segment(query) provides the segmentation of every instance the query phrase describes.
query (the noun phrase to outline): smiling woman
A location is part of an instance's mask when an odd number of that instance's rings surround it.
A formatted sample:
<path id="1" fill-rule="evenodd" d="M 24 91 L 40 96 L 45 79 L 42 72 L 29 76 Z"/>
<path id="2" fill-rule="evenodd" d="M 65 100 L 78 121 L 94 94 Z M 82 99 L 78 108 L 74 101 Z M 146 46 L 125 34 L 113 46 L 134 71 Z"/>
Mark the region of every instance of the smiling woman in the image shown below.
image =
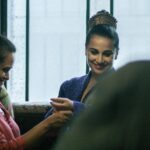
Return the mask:
<path id="1" fill-rule="evenodd" d="M 92 19 L 92 27 L 90 27 L 89 31 L 86 38 L 85 47 L 85 54 L 87 62 L 90 68 L 90 69 L 89 73 L 85 75 L 80 77 L 76 77 L 66 81 L 60 86 L 60 89 L 59 94 L 57 98 L 51 98 L 52 102 L 51 103 L 52 107 L 46 115 L 46 117 L 53 114 L 55 112 L 63 110 L 69 110 L 73 112 L 74 116 L 78 116 L 84 109 L 88 107 L 88 104 L 86 104 L 86 99 L 87 97 L 91 92 L 97 83 L 99 77 L 104 76 L 107 74 L 109 74 L 114 71 L 113 64 L 114 61 L 117 57 L 118 52 L 119 48 L 119 40 L 118 35 L 116 31 L 116 24 L 115 26 L 110 22 L 116 23 L 116 19 L 113 17 L 107 12 L 103 10 L 94 15 L 90 20 L 91 21 Z M 59 130 L 55 132 L 57 132 L 56 136 L 58 136 Z M 93 19 L 94 16 L 94 21 Z"/>
<path id="2" fill-rule="evenodd" d="M 86 98 L 93 88 L 97 82 L 97 80 L 102 74 L 114 71 L 113 64 L 114 61 L 117 57 L 118 52 L 119 48 L 119 39 L 118 35 L 116 31 L 116 19 L 112 16 L 106 11 L 102 10 L 92 17 L 89 22 L 90 28 L 86 38 L 85 47 L 85 53 L 88 65 L 89 65 L 90 69 L 91 69 L 89 73 L 85 75 L 80 77 L 76 77 L 66 81 L 61 85 L 59 93 L 58 98 L 52 99 L 51 103 L 54 108 L 54 110 L 61 110 L 67 109 L 73 111 L 74 115 L 80 112 L 86 107 L 85 102 L 86 102 Z M 52 114 L 53 110 L 51 109 L 47 114 L 46 116 Z"/>

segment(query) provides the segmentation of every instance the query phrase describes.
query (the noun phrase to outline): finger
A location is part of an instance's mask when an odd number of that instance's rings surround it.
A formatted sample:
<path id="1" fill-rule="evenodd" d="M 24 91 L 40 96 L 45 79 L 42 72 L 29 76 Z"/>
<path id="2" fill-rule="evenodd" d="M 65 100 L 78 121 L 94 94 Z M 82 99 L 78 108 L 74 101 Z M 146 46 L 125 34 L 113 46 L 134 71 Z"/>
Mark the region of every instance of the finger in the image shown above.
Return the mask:
<path id="1" fill-rule="evenodd" d="M 65 108 L 64 104 L 61 103 L 51 102 L 52 107 L 53 107 L 57 110 L 63 110 Z"/>
<path id="2" fill-rule="evenodd" d="M 55 114 L 63 114 L 63 116 L 72 116 L 73 114 L 74 113 L 70 110 L 61 110 L 59 111 L 55 111 Z"/>
<path id="3" fill-rule="evenodd" d="M 50 99 L 54 102 L 60 103 L 62 103 L 67 99 L 62 98 L 52 98 Z"/>
<path id="4" fill-rule="evenodd" d="M 62 113 L 67 116 L 72 116 L 73 114 L 73 112 L 69 110 L 63 110 L 58 112 Z"/>

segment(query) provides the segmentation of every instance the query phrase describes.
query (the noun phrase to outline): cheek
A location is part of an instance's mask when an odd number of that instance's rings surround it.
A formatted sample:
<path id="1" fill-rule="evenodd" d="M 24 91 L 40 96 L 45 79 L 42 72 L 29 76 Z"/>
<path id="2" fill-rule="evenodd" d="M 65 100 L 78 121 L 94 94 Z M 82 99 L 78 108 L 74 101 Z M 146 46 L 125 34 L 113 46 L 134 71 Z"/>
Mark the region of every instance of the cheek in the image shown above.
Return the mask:
<path id="1" fill-rule="evenodd" d="M 87 59 L 91 61 L 96 59 L 96 56 L 94 55 L 88 54 L 87 57 Z"/>
<path id="2" fill-rule="evenodd" d="M 105 57 L 105 62 L 110 63 L 110 65 L 113 61 L 114 60 L 112 56 L 110 57 Z"/>

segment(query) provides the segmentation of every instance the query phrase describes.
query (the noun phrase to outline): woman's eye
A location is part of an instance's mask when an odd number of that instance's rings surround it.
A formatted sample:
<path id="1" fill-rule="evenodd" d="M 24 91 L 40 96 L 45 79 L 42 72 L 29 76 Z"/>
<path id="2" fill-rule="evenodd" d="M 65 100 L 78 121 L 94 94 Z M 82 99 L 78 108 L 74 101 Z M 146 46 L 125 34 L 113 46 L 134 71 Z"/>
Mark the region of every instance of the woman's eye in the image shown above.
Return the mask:
<path id="1" fill-rule="evenodd" d="M 98 54 L 98 52 L 94 50 L 89 51 L 92 52 L 90 53 L 94 55 Z"/>
<path id="2" fill-rule="evenodd" d="M 112 55 L 113 55 L 113 51 L 107 51 L 102 54 L 107 57 L 108 57 Z"/>
<path id="3" fill-rule="evenodd" d="M 10 69 L 9 68 L 5 68 L 4 67 L 3 72 L 8 73 Z"/>

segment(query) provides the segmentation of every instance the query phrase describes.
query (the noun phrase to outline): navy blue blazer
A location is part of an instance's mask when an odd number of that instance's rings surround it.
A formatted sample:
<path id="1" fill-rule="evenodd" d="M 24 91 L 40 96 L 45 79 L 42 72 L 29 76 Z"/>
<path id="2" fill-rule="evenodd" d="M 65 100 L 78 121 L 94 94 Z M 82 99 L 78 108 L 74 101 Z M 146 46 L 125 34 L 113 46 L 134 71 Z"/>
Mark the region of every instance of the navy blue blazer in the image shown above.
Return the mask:
<path id="1" fill-rule="evenodd" d="M 91 76 L 91 72 L 89 72 L 89 73 L 85 75 L 80 77 L 76 77 L 66 81 L 62 83 L 62 86 L 61 84 L 58 96 L 59 97 L 67 98 L 73 101 L 74 112 L 75 114 L 80 112 L 81 111 L 85 108 L 85 104 L 81 102 L 80 103 L 82 96 L 82 95 L 89 82 Z M 47 117 L 52 114 L 52 109 L 51 109 L 46 113 L 45 117 Z"/>

